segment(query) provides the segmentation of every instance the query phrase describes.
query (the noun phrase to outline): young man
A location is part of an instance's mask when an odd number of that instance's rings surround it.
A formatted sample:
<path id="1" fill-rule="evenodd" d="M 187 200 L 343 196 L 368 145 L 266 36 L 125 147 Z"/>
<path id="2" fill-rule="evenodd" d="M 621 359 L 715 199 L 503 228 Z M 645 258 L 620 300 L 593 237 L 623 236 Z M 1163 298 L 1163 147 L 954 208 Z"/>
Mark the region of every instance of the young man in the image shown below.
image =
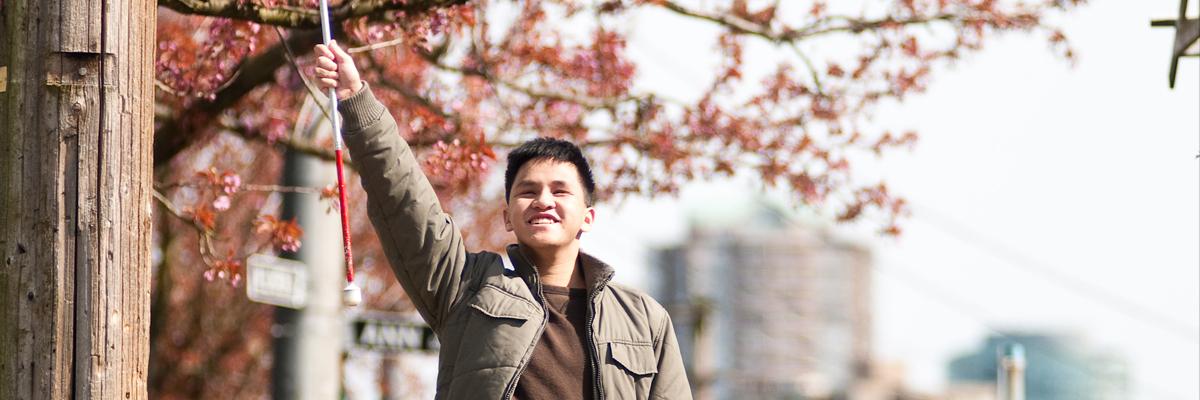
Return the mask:
<path id="1" fill-rule="evenodd" d="M 661 305 L 645 294 L 610 282 L 614 270 L 604 263 L 580 251 L 580 238 L 595 222 L 593 177 L 579 148 L 565 141 L 541 138 L 527 142 L 509 154 L 505 180 L 506 193 L 505 228 L 515 234 L 518 243 L 506 249 L 514 269 L 506 269 L 500 255 L 491 252 L 467 253 L 457 227 L 444 211 L 406 142 L 399 136 L 397 123 L 361 80 L 350 56 L 333 44 L 315 46 L 319 62 L 314 71 L 324 90 L 335 87 L 344 121 L 343 138 L 362 178 L 368 201 L 368 211 L 395 274 L 420 313 L 437 334 L 441 344 L 436 398 L 444 399 L 691 399 L 690 390 L 670 318 Z"/>

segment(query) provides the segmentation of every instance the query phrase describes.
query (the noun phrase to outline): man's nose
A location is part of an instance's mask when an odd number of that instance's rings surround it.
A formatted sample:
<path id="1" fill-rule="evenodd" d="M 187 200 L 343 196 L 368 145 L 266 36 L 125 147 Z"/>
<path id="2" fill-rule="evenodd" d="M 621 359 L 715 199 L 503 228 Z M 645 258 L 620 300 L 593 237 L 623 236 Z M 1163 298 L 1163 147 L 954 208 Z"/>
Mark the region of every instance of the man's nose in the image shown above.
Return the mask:
<path id="1" fill-rule="evenodd" d="M 550 191 L 542 191 L 535 197 L 532 205 L 539 210 L 543 210 L 553 208 L 554 204 L 553 197 Z"/>

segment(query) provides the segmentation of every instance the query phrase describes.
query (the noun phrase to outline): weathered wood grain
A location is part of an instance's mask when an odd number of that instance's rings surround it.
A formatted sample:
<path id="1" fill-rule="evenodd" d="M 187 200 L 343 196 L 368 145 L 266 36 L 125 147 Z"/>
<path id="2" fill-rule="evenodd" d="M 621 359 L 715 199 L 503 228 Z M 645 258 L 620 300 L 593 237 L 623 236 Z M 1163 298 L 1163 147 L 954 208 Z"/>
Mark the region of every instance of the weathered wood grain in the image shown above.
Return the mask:
<path id="1" fill-rule="evenodd" d="M 7 0 L 0 3 L 0 69 L 7 71 L 0 95 L 0 228 L 0 375 L 0 398 L 29 399 L 146 399 L 149 327 L 151 144 L 153 132 L 153 67 L 156 2 L 143 0 Z"/>

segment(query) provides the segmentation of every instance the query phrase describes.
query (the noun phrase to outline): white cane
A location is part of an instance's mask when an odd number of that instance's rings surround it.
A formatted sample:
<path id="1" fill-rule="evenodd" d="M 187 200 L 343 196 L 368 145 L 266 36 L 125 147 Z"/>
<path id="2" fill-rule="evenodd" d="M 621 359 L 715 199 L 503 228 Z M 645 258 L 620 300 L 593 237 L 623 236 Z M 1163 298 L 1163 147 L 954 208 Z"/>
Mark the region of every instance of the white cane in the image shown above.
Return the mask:
<path id="1" fill-rule="evenodd" d="M 339 197 L 339 206 L 341 217 L 347 284 L 343 290 L 342 302 L 348 306 L 356 306 L 362 302 L 362 294 L 360 289 L 354 282 L 354 269 L 347 208 L 348 206 L 344 181 L 343 164 L 343 144 L 341 134 L 340 118 L 337 109 L 338 100 L 336 94 L 336 88 L 330 88 L 328 92 L 328 110 L 333 130 Z M 328 47 L 331 41 L 331 33 L 328 0 L 320 0 L 320 17 L 323 43 Z"/>

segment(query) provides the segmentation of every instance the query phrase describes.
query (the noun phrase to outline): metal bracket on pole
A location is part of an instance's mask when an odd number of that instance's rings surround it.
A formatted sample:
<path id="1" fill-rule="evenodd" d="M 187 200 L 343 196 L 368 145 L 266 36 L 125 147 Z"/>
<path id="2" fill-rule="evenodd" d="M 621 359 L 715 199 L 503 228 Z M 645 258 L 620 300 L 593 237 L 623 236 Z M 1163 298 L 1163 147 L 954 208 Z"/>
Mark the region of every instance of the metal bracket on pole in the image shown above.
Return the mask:
<path id="1" fill-rule="evenodd" d="M 1150 23 L 1152 27 L 1174 27 L 1176 30 L 1173 47 L 1169 75 L 1169 88 L 1174 87 L 1179 59 L 1186 56 L 1200 56 L 1200 52 L 1194 53 L 1187 53 L 1188 49 L 1194 46 L 1200 38 L 1200 19 L 1193 18 L 1189 19 L 1186 15 L 1188 0 L 1180 0 L 1179 14 L 1176 20 L 1154 20 Z"/>

